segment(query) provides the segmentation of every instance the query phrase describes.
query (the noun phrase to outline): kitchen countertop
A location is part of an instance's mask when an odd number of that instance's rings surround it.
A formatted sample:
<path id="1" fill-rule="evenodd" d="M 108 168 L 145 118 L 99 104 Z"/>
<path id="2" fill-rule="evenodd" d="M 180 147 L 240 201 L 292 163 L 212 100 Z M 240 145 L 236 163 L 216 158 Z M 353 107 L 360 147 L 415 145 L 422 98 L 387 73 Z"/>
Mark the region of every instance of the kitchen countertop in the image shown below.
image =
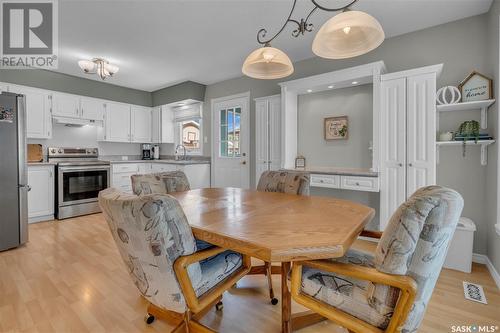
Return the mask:
<path id="1" fill-rule="evenodd" d="M 159 159 L 161 160 L 114 160 L 108 161 L 112 164 L 116 164 L 137 163 L 156 163 L 169 164 L 184 165 L 205 164 L 211 164 L 210 160 L 200 160 L 196 159 L 188 160 L 177 160 L 163 159 L 165 160 Z"/>
<path id="2" fill-rule="evenodd" d="M 378 172 L 374 172 L 369 169 L 357 168 L 348 168 L 326 167 L 315 167 L 311 166 L 311 167 L 292 169 L 287 170 L 300 171 L 304 171 L 313 174 L 337 175 L 350 176 L 378 177 Z"/>
<path id="3" fill-rule="evenodd" d="M 57 164 L 58 163 L 44 161 L 42 162 L 28 162 L 27 165 L 30 166 L 53 166 Z"/>

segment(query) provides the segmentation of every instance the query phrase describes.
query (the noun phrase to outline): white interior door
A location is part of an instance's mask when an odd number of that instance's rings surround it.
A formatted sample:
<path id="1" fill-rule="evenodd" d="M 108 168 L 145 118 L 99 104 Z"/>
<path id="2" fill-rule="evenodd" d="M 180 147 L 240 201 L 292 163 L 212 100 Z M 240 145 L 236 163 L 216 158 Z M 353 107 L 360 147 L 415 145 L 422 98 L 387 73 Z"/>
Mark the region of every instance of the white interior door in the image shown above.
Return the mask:
<path id="1" fill-rule="evenodd" d="M 381 95 L 381 161 L 380 186 L 380 229 L 383 230 L 387 224 L 391 215 L 406 199 L 406 89 L 406 78 L 401 78 L 381 82 Z"/>
<path id="2" fill-rule="evenodd" d="M 407 78 L 407 85 L 407 133 L 407 159 L 408 163 L 407 174 L 407 197 L 411 196 L 419 187 L 436 184 L 436 147 L 435 143 L 436 123 L 435 99 L 436 85 L 436 73 L 430 73 Z"/>
<path id="3" fill-rule="evenodd" d="M 212 151 L 214 187 L 230 187 L 249 188 L 250 184 L 249 147 L 249 93 L 212 100 L 212 107 L 213 119 L 212 123 L 213 147 Z"/>
<path id="4" fill-rule="evenodd" d="M 269 134 L 268 111 L 268 100 L 257 100 L 256 103 L 256 128 L 255 132 L 256 148 L 256 181 L 258 184 L 261 174 L 269 169 Z"/>

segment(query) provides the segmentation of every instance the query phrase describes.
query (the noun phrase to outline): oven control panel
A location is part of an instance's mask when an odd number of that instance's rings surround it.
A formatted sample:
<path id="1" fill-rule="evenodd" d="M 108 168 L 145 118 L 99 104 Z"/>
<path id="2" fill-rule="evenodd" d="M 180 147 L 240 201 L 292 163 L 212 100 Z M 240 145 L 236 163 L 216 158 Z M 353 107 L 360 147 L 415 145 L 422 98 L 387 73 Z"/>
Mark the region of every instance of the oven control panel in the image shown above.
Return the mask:
<path id="1" fill-rule="evenodd" d="M 57 147 L 49 147 L 48 150 L 48 156 L 51 157 L 98 157 L 98 148 L 79 148 Z"/>

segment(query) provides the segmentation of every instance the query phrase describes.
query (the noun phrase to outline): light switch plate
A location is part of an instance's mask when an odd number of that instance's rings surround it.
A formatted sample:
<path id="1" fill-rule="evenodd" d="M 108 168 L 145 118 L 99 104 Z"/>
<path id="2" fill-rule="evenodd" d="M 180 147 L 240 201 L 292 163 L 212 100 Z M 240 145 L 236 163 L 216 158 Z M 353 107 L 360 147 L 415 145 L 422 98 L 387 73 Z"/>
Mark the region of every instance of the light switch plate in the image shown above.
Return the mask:
<path id="1" fill-rule="evenodd" d="M 495 225 L 495 229 L 497 234 L 500 236 L 500 223 L 496 224 Z"/>
<path id="2" fill-rule="evenodd" d="M 208 139 L 207 136 L 204 136 L 204 143 L 208 143 Z"/>

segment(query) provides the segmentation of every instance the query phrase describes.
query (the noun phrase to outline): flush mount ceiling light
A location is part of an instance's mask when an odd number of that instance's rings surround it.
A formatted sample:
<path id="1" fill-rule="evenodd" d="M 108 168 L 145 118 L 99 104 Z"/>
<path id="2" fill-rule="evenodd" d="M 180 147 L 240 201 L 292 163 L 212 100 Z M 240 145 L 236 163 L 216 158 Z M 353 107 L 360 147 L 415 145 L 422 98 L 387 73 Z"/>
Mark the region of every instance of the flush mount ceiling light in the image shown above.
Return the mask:
<path id="1" fill-rule="evenodd" d="M 91 60 L 82 60 L 78 61 L 79 67 L 87 74 L 96 74 L 103 80 L 114 75 L 119 71 L 119 67 L 115 65 L 111 64 L 106 60 L 102 58 L 94 58 Z"/>
<path id="2" fill-rule="evenodd" d="M 271 46 L 271 42 L 282 33 L 288 23 L 296 24 L 296 29 L 292 31 L 292 36 L 297 37 L 313 31 L 314 25 L 308 22 L 312 14 L 319 9 L 330 12 L 342 12 L 327 21 L 316 34 L 312 47 L 313 52 L 320 57 L 331 59 L 343 59 L 357 56 L 367 53 L 376 48 L 383 42 L 385 35 L 380 23 L 370 15 L 360 11 L 351 11 L 350 7 L 359 0 L 353 0 L 343 7 L 329 8 L 318 4 L 318 0 L 310 0 L 314 6 L 307 16 L 299 21 L 291 18 L 298 0 L 294 0 L 290 13 L 280 30 L 270 38 L 266 39 L 267 30 L 263 28 L 257 32 L 257 42 L 264 46 L 254 51 L 248 56 L 243 65 L 242 72 L 249 77 L 261 79 L 273 79 L 282 78 L 292 74 L 294 70 L 292 62 L 284 52 Z"/>

